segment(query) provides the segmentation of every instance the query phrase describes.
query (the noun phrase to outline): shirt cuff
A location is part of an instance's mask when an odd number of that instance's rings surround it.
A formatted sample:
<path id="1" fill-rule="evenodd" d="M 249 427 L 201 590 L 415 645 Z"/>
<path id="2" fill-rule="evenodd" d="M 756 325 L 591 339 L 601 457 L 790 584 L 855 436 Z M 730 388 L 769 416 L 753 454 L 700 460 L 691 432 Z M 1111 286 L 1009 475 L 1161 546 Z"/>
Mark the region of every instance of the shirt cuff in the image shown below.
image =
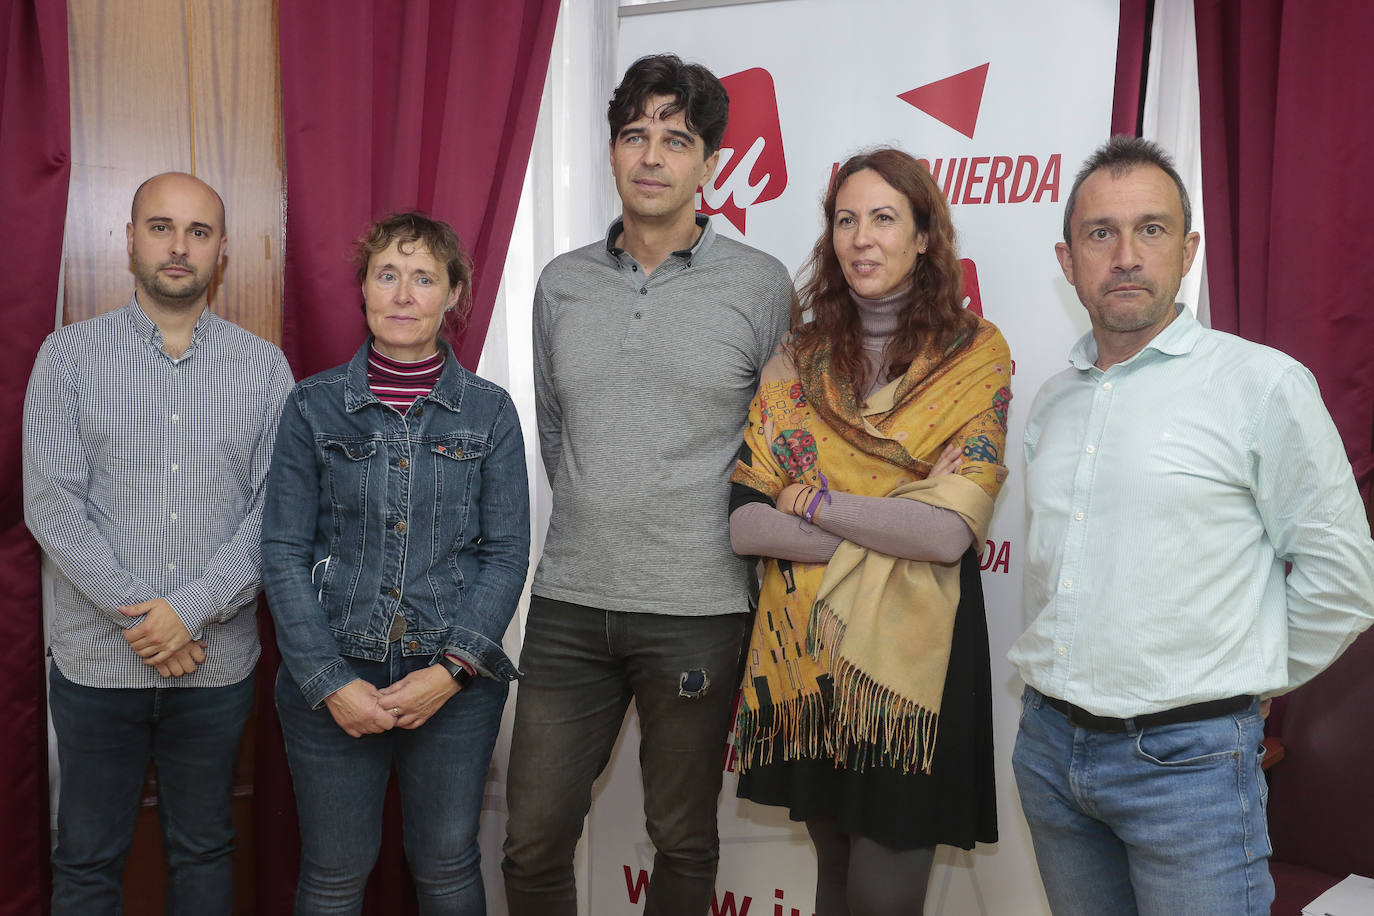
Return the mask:
<path id="1" fill-rule="evenodd" d="M 203 627 L 219 612 L 207 590 L 198 582 L 191 582 L 167 595 L 166 600 L 181 620 L 193 639 L 200 639 Z"/>

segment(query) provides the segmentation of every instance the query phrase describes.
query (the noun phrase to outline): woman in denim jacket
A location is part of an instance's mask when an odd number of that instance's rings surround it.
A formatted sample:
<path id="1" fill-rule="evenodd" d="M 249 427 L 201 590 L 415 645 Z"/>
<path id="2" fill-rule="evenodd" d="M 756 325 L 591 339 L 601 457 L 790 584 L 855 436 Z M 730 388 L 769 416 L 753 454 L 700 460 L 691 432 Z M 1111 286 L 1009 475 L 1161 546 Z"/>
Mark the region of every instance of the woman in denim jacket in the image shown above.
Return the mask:
<path id="1" fill-rule="evenodd" d="M 519 675 L 499 643 L 520 598 L 528 565 L 529 525 L 526 465 L 519 421 L 508 393 L 462 368 L 438 333 L 446 317 L 462 318 L 469 298 L 471 270 L 458 238 L 447 224 L 410 212 L 375 223 L 358 243 L 356 259 L 370 337 L 349 362 L 298 383 L 283 413 L 271 466 L 263 525 L 263 576 L 284 664 L 276 677 L 276 697 L 298 808 L 303 849 L 296 913 L 360 913 L 365 884 L 379 851 L 384 793 L 394 763 L 400 785 L 406 854 L 423 914 L 484 914 L 477 833 L 488 767 L 510 681 Z"/>

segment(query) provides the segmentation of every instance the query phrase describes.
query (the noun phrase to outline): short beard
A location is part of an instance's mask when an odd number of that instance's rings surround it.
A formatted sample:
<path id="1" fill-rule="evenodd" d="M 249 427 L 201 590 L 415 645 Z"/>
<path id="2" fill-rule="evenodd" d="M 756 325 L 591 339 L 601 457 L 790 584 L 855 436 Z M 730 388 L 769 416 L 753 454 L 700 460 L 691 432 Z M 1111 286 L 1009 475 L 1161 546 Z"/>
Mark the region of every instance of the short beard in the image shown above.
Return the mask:
<path id="1" fill-rule="evenodd" d="M 195 272 L 185 279 L 184 285 L 170 285 L 160 274 L 160 269 L 167 264 L 150 265 L 135 258 L 132 263 L 132 268 L 139 285 L 161 304 L 171 307 L 185 306 L 195 302 L 203 296 L 213 279 L 213 272 L 208 279 Z M 189 270 L 195 271 L 190 266 L 178 264 Z"/>

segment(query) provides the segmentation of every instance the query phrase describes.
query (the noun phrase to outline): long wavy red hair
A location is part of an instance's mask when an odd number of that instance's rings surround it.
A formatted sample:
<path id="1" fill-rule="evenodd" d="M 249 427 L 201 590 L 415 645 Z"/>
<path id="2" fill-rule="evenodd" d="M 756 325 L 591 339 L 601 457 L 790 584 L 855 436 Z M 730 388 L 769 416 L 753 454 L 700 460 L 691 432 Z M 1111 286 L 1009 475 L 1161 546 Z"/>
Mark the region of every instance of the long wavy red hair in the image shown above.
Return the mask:
<path id="1" fill-rule="evenodd" d="M 833 370 L 849 379 L 860 398 L 870 382 L 861 352 L 861 326 L 833 242 L 837 191 L 851 175 L 869 168 L 910 201 L 918 231 L 927 234 L 927 251 L 918 257 L 912 276 L 912 299 L 886 352 L 887 372 L 884 382 L 905 372 L 917 355 L 931 347 L 946 351 L 962 337 L 970 338 L 978 319 L 963 306 L 963 277 L 955 246 L 955 232 L 944 196 L 928 170 L 909 154 L 886 146 L 855 155 L 840 165 L 822 202 L 825 226 L 806 264 L 806 280 L 793 307 L 791 348 L 797 353 L 807 353 L 828 340 Z"/>

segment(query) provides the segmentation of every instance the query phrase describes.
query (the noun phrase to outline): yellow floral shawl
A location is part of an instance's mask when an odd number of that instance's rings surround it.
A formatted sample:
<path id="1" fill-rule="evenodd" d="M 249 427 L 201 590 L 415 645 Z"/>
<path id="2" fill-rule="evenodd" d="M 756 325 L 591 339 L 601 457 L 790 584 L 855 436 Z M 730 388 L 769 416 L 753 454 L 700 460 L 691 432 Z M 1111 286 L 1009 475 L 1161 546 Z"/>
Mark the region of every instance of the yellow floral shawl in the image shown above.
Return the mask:
<path id="1" fill-rule="evenodd" d="M 825 758 L 857 770 L 871 763 L 929 773 L 959 591 L 959 566 L 901 560 L 844 541 L 827 566 L 768 558 L 748 656 L 736 733 L 743 768 L 782 759 Z M 981 542 L 1007 468 L 1003 464 L 1011 363 L 1006 341 L 994 326 L 981 319 L 969 344 L 919 356 L 904 375 L 875 392 L 863 408 L 852 388 L 831 374 L 828 347 L 793 359 L 781 351 L 766 365 L 732 480 L 773 499 L 792 482 L 818 483 L 823 470 L 832 489 L 861 495 L 912 498 L 958 512 Z M 963 443 L 964 463 L 955 474 L 924 480 L 941 451 L 951 440 Z"/>

